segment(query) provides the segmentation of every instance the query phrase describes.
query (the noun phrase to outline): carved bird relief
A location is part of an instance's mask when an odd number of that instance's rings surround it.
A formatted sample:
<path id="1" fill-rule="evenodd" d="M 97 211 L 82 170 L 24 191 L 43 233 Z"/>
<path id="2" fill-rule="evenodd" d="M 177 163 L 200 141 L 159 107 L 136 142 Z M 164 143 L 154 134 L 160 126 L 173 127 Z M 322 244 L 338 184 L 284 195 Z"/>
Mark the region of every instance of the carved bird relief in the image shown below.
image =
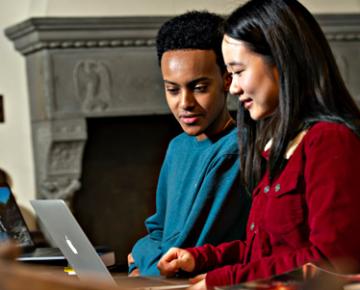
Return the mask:
<path id="1" fill-rule="evenodd" d="M 81 104 L 81 108 L 83 112 L 90 112 L 103 111 L 109 108 L 111 104 L 111 84 L 110 75 L 109 71 L 107 67 L 103 62 L 91 60 L 85 60 L 77 63 L 74 70 L 73 75 L 76 93 L 77 97 Z"/>

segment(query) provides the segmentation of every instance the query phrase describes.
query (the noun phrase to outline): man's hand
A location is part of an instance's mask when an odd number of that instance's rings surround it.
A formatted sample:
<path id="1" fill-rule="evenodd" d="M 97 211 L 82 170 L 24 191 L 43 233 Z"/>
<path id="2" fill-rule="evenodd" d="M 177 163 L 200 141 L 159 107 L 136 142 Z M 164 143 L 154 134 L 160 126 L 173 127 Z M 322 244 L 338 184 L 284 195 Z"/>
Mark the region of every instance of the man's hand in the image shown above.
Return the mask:
<path id="1" fill-rule="evenodd" d="M 127 275 L 130 277 L 135 277 L 140 276 L 140 272 L 138 268 L 136 268 Z"/>
<path id="2" fill-rule="evenodd" d="M 133 271 L 130 272 L 128 276 L 131 277 L 133 277 L 140 276 L 140 272 L 138 268 L 134 268 Z M 130 268 L 130 265 L 135 263 L 135 261 L 132 255 L 132 253 L 129 253 L 127 257 L 128 265 Z"/>
<path id="3" fill-rule="evenodd" d="M 177 272 L 181 270 L 188 272 L 192 272 L 195 268 L 195 260 L 193 256 L 187 251 L 183 249 L 177 248 L 171 248 L 159 261 L 157 266 L 161 274 L 167 276 L 167 277 L 172 276 Z"/>
<path id="4" fill-rule="evenodd" d="M 135 263 L 135 261 L 132 255 L 132 253 L 129 253 L 127 257 L 128 265 L 129 267 L 130 265 Z"/>

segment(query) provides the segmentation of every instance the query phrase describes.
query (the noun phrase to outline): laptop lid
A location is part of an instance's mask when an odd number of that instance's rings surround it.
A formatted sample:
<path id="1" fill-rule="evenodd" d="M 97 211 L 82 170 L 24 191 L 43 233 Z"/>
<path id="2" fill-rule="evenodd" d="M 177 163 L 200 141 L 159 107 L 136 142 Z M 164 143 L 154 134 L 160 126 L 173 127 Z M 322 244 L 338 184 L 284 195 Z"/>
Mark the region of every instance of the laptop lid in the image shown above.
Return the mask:
<path id="1" fill-rule="evenodd" d="M 110 273 L 97 253 L 78 223 L 69 209 L 63 200 L 56 200 L 34 200 L 30 201 L 37 215 L 40 219 L 45 229 L 57 246 L 62 251 L 63 255 L 67 258 L 68 262 L 75 271 L 77 275 L 80 279 L 87 279 L 95 276 L 111 284 L 116 284 Z"/>

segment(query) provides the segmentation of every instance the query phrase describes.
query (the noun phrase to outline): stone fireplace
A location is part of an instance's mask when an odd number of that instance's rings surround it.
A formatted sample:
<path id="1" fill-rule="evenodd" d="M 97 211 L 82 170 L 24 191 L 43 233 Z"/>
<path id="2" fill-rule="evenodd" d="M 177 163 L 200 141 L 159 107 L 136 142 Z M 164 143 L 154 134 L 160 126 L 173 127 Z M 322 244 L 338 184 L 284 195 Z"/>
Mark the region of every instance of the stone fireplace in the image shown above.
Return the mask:
<path id="1" fill-rule="evenodd" d="M 31 115 L 32 135 L 35 164 L 37 198 L 61 198 L 69 202 L 76 217 L 94 244 L 107 244 L 115 249 L 118 263 L 126 266 L 126 256 L 132 245 L 145 231 L 143 224 L 144 219 L 153 213 L 157 178 L 168 141 L 181 131 L 169 113 L 164 97 L 163 88 L 155 50 L 155 36 L 159 26 L 169 17 L 119 17 L 115 18 L 32 18 L 6 29 L 6 34 L 14 43 L 16 48 L 26 59 Z M 360 14 L 348 15 L 317 15 L 318 19 L 330 42 L 346 82 L 356 100 L 360 105 L 360 85 L 358 81 L 360 62 Z M 229 105 L 232 110 L 236 110 L 236 100 L 229 97 Z"/>

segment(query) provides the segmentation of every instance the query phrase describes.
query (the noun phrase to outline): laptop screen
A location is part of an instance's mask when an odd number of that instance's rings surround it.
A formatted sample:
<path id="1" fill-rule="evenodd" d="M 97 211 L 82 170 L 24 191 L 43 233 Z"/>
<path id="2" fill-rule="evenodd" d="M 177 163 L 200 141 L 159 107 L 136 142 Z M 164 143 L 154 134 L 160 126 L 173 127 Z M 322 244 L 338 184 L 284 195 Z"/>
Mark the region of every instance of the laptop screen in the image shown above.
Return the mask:
<path id="1" fill-rule="evenodd" d="M 28 229 L 22 215 L 9 186 L 5 185 L 0 185 L 0 239 L 6 239 L 10 238 L 17 241 L 21 247 L 33 247 L 34 244 Z"/>

